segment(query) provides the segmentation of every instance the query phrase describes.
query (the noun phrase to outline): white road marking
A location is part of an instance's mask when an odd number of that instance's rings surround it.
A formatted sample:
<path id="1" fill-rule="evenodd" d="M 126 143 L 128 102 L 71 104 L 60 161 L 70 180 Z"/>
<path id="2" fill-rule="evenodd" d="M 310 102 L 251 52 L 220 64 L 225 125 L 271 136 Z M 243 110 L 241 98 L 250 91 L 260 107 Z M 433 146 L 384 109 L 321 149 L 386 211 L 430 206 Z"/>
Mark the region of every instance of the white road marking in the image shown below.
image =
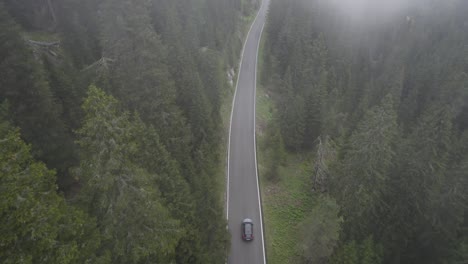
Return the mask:
<path id="1" fill-rule="evenodd" d="M 255 134 L 256 128 L 256 95 L 257 73 L 257 68 L 259 49 L 259 48 L 265 23 L 266 22 L 264 22 L 261 29 L 260 35 L 257 46 L 256 60 L 255 64 L 254 93 L 254 146 L 254 150 L 256 178 L 257 184 L 258 197 L 260 216 L 260 225 L 262 240 L 262 244 L 263 254 L 264 264 L 266 264 L 266 258 L 264 240 L 263 228 L 263 224 L 262 209 L 260 196 L 259 181 L 258 170 L 257 166 L 256 139 L 256 132 Z"/>

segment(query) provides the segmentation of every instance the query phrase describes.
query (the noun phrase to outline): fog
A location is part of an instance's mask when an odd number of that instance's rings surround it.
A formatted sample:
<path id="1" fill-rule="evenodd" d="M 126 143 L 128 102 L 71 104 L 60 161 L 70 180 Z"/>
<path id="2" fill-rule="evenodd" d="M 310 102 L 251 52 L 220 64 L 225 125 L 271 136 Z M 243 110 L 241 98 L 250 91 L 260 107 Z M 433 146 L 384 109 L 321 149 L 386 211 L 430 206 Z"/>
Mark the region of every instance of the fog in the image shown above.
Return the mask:
<path id="1" fill-rule="evenodd" d="M 374 10 L 379 10 L 386 13 L 393 13 L 397 11 L 401 10 L 410 6 L 410 3 L 414 3 L 416 1 L 406 0 L 382 0 L 378 1 L 374 0 L 329 0 L 329 2 L 341 8 L 341 9 L 350 13 L 358 14 L 365 10 L 373 9 Z"/>
<path id="2" fill-rule="evenodd" d="M 351 17 L 353 21 L 360 21 L 364 19 L 368 19 L 369 16 L 376 17 L 376 16 L 382 19 L 387 19 L 396 15 L 403 14 L 401 13 L 405 12 L 419 1 L 409 0 L 341 0 L 327 0 L 328 4 L 332 6 L 342 12 L 342 13 Z"/>

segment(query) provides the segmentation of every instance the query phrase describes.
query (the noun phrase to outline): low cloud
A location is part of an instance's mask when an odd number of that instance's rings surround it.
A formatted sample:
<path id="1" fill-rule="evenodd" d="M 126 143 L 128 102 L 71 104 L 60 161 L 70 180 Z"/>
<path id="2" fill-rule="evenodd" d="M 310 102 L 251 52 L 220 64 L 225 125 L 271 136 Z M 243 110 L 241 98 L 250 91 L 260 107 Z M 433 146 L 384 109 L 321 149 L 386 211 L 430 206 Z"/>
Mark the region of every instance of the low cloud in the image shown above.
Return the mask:
<path id="1" fill-rule="evenodd" d="M 346 0 L 328 0 L 327 2 L 335 8 L 342 12 L 344 15 L 348 15 L 355 20 L 360 20 L 365 19 L 369 16 L 377 16 L 384 19 L 400 14 L 405 11 L 418 1 L 412 0 Z"/>

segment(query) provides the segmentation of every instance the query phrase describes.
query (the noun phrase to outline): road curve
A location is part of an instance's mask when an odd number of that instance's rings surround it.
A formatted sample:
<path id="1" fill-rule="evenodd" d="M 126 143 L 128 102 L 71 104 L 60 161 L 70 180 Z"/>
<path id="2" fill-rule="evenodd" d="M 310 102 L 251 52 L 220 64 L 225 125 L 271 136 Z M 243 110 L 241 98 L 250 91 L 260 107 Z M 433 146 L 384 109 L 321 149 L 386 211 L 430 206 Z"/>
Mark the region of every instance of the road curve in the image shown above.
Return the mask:
<path id="1" fill-rule="evenodd" d="M 231 234 L 231 246 L 228 258 L 228 264 L 266 264 L 261 206 L 258 182 L 255 140 L 255 104 L 256 72 L 258 48 L 270 0 L 263 0 L 255 20 L 251 27 L 244 44 L 234 99 L 232 108 L 228 148 L 227 189 L 227 211 L 228 227 Z M 251 218 L 254 223 L 254 241 L 246 242 L 241 239 L 241 221 L 245 218 Z"/>

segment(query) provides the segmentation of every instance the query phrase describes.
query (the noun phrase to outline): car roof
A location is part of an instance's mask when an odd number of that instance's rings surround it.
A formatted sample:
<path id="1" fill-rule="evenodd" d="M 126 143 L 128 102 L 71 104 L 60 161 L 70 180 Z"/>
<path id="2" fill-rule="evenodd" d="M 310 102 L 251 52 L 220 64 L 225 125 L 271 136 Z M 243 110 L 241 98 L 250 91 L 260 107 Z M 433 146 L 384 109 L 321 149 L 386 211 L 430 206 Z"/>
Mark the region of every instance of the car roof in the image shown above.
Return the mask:
<path id="1" fill-rule="evenodd" d="M 246 235 L 251 235 L 253 232 L 252 233 L 253 225 L 249 224 L 247 225 L 245 225 L 245 229 L 244 231 Z"/>

